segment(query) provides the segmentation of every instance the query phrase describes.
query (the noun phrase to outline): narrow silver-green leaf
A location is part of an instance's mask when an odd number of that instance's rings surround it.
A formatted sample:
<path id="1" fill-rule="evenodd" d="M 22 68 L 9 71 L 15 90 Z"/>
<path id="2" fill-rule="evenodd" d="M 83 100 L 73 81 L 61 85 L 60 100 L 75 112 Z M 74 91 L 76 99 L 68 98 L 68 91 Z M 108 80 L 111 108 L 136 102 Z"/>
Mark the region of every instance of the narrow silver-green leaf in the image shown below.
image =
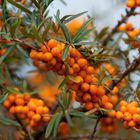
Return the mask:
<path id="1" fill-rule="evenodd" d="M 32 12 L 28 9 L 24 7 L 18 3 L 12 0 L 7 0 L 8 2 L 12 4 L 12 5 L 25 12 L 29 14 L 32 14 Z"/>

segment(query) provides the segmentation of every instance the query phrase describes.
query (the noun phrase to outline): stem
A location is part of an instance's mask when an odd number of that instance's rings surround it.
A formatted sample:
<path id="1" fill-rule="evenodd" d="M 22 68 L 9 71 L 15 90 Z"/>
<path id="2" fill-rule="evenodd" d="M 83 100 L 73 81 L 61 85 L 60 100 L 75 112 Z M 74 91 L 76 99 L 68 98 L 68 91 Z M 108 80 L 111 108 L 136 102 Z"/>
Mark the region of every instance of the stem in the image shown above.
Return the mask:
<path id="1" fill-rule="evenodd" d="M 123 16 L 122 14 L 122 17 L 118 22 L 117 24 L 111 31 L 103 41 L 102 45 L 103 43 L 103 46 L 107 45 L 108 41 L 111 40 L 112 36 L 116 33 L 118 28 L 121 24 L 126 22 L 129 17 L 133 15 L 134 16 L 140 13 L 135 12 L 135 8 L 131 8 L 128 12 L 127 8 L 125 11 L 126 11 L 126 15 Z"/>
<path id="2" fill-rule="evenodd" d="M 119 80 L 113 80 L 111 84 L 110 84 L 108 88 L 111 90 L 112 90 L 114 86 L 115 86 L 125 77 L 130 73 L 136 69 L 140 63 L 140 53 L 137 58 L 135 58 L 131 64 L 127 67 L 128 68 L 121 73 L 119 74 L 118 75 Z M 110 90 L 106 89 L 106 93 L 110 92 L 108 91 Z"/>
<path id="3" fill-rule="evenodd" d="M 97 128 L 98 125 L 101 118 L 101 116 L 99 116 L 96 121 L 93 131 L 90 137 L 89 136 L 89 140 L 93 140 L 94 139 Z"/>

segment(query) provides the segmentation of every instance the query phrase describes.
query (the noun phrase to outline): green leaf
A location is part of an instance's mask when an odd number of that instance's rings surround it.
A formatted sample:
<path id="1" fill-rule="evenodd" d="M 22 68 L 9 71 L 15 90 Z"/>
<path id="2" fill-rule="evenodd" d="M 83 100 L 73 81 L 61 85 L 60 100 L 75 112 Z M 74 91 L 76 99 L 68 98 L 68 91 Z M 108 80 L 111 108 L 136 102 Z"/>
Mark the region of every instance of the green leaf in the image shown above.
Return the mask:
<path id="1" fill-rule="evenodd" d="M 56 19 L 58 23 L 64 34 L 66 41 L 68 41 L 70 44 L 71 40 L 71 37 L 69 32 L 67 28 L 60 20 L 58 16 L 59 15 L 55 16 Z"/>
<path id="2" fill-rule="evenodd" d="M 12 37 L 14 37 L 14 35 L 18 26 L 19 23 L 17 19 L 12 25 L 10 28 L 10 32 Z"/>
<path id="3" fill-rule="evenodd" d="M 58 103 L 63 110 L 64 112 L 65 108 L 65 107 L 62 100 L 60 100 L 62 99 L 58 97 L 57 102 L 58 100 Z"/>
<path id="4" fill-rule="evenodd" d="M 70 105 L 72 100 L 72 93 L 71 90 L 68 94 L 67 105 L 67 109 Z"/>
<path id="5" fill-rule="evenodd" d="M 46 129 L 45 136 L 45 138 L 48 138 L 52 132 L 55 122 L 55 121 L 57 117 L 55 114 L 50 121 Z"/>
<path id="6" fill-rule="evenodd" d="M 75 111 L 71 111 L 70 114 L 71 116 L 78 117 L 85 117 L 85 114 L 82 112 Z"/>
<path id="7" fill-rule="evenodd" d="M 95 27 L 92 28 L 84 31 L 80 34 L 79 35 L 76 39 L 75 37 L 74 43 L 80 42 L 80 41 L 84 40 L 84 38 L 88 35 L 89 35 L 90 32 L 94 30 L 92 29 L 95 29 Z"/>
<path id="8" fill-rule="evenodd" d="M 9 48 L 0 58 L 0 65 L 6 58 L 6 56 L 7 58 L 9 54 L 13 51 L 14 47 L 13 46 Z"/>
<path id="9" fill-rule="evenodd" d="M 64 49 L 62 55 L 62 60 L 65 61 L 68 55 L 69 50 L 69 46 L 67 45 Z"/>
<path id="10" fill-rule="evenodd" d="M 60 84 L 58 88 L 59 89 L 61 89 L 65 84 L 68 79 L 69 81 L 69 76 L 66 76 L 62 82 Z"/>
<path id="11" fill-rule="evenodd" d="M 60 113 L 58 114 L 57 115 L 57 116 L 55 120 L 53 133 L 53 137 L 56 137 L 59 123 L 60 123 L 62 116 L 62 114 Z"/>
<path id="12" fill-rule="evenodd" d="M 40 36 L 37 28 L 35 24 L 32 24 L 31 34 L 32 32 L 32 34 L 35 38 L 36 39 L 40 42 L 42 42 L 42 40 L 41 36 Z"/>
<path id="13" fill-rule="evenodd" d="M 29 57 L 24 49 L 18 45 L 16 45 L 17 50 L 21 53 L 21 56 L 22 54 L 25 58 L 29 58 Z"/>
<path id="14" fill-rule="evenodd" d="M 79 83 L 83 81 L 83 79 L 81 77 L 77 76 L 73 76 L 69 75 L 68 77 L 70 77 L 68 79 L 76 83 Z"/>
<path id="15" fill-rule="evenodd" d="M 12 0 L 7 0 L 8 2 L 12 4 L 12 5 L 16 7 L 22 11 L 26 12 L 28 14 L 32 14 L 32 12 L 18 3 Z"/>
<path id="16" fill-rule="evenodd" d="M 39 26 L 38 27 L 38 31 L 40 31 L 40 30 L 48 20 L 51 20 L 51 17 L 49 17 L 47 18 L 41 22 Z"/>
<path id="17" fill-rule="evenodd" d="M 100 34 L 99 32 L 95 38 L 95 40 L 100 40 L 106 35 L 108 31 L 108 27 L 104 27 L 100 32 Z"/>
<path id="18" fill-rule="evenodd" d="M 89 41 L 85 41 L 76 43 L 72 44 L 75 46 L 84 45 L 95 46 L 99 43 L 95 42 L 91 42 L 93 41 L 89 42 L 91 41 L 87 42 Z"/>
<path id="19" fill-rule="evenodd" d="M 11 92 L 12 93 L 21 94 L 21 92 L 17 90 L 13 87 L 8 86 L 7 88 L 6 86 L 7 91 Z"/>
<path id="20" fill-rule="evenodd" d="M 35 0 L 31 0 L 34 5 L 39 9 L 40 5 L 39 7 L 39 3 Z"/>
<path id="21" fill-rule="evenodd" d="M 3 0 L 2 5 L 2 16 L 4 23 L 4 25 L 3 25 L 6 32 L 7 32 L 7 27 L 6 23 L 7 15 L 6 4 L 6 0 Z"/>
<path id="22" fill-rule="evenodd" d="M 73 20 L 74 19 L 75 19 L 88 12 L 86 11 L 73 15 L 69 15 L 65 16 L 61 19 L 62 22 L 63 20 L 65 24 Z"/>
<path id="23" fill-rule="evenodd" d="M 66 111 L 65 112 L 65 116 L 69 126 L 72 127 L 73 127 L 73 123 L 69 113 Z"/>
<path id="24" fill-rule="evenodd" d="M 13 120 L 9 118 L 7 118 L 1 114 L 0 115 L 0 123 L 6 125 L 12 125 L 17 127 L 21 127 L 21 126 L 18 122 Z"/>
<path id="25" fill-rule="evenodd" d="M 5 101 L 6 97 L 7 99 L 8 93 L 2 93 L 4 94 L 0 95 L 0 104 L 4 102 L 2 101 Z"/>
<path id="26" fill-rule="evenodd" d="M 95 116 L 97 115 L 91 114 L 87 116 L 88 118 L 93 119 L 97 119 L 99 117 Z"/>
<path id="27" fill-rule="evenodd" d="M 91 18 L 87 20 L 80 28 L 76 33 L 73 39 L 73 43 L 75 43 L 75 39 L 76 41 L 78 37 L 79 39 L 79 37 L 87 27 L 92 21 L 93 23 L 94 18 Z"/>

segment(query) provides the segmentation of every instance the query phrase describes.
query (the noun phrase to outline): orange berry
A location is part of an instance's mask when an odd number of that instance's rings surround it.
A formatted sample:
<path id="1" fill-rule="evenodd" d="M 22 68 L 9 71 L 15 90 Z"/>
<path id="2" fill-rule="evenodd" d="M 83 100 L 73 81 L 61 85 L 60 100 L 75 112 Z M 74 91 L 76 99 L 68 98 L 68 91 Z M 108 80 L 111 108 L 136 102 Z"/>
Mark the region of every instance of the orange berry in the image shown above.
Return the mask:
<path id="1" fill-rule="evenodd" d="M 17 98 L 16 101 L 16 105 L 20 105 L 23 106 L 25 102 L 24 101 L 22 98 Z"/>
<path id="2" fill-rule="evenodd" d="M 15 95 L 12 94 L 8 96 L 8 99 L 12 104 L 15 100 Z"/>
<path id="3" fill-rule="evenodd" d="M 127 107 L 129 113 L 133 114 L 136 113 L 136 107 L 132 106 L 130 103 Z"/>
<path id="4" fill-rule="evenodd" d="M 104 95 L 105 96 L 102 96 L 101 100 L 103 105 L 107 102 L 108 102 L 109 99 L 108 96 Z"/>
<path id="5" fill-rule="evenodd" d="M 45 113 L 44 112 L 44 108 L 41 106 L 40 106 L 36 108 L 36 113 L 41 114 Z"/>
<path id="6" fill-rule="evenodd" d="M 49 112 L 49 108 L 48 107 L 44 107 L 43 110 L 44 114 L 50 113 Z"/>
<path id="7" fill-rule="evenodd" d="M 140 0 L 136 0 L 136 5 L 139 6 L 140 6 Z"/>
<path id="8" fill-rule="evenodd" d="M 48 116 L 43 116 L 42 120 L 45 122 L 49 122 L 51 118 Z"/>
<path id="9" fill-rule="evenodd" d="M 91 83 L 92 81 L 92 76 L 90 75 L 86 75 L 86 78 L 85 76 L 84 80 L 86 83 Z"/>
<path id="10" fill-rule="evenodd" d="M 109 98 L 109 102 L 111 102 L 114 106 L 118 101 L 118 97 L 115 95 L 110 95 Z"/>
<path id="11" fill-rule="evenodd" d="M 94 69 L 92 66 L 88 66 L 86 69 L 87 74 L 93 74 L 95 70 Z"/>
<path id="12" fill-rule="evenodd" d="M 128 112 L 125 112 L 124 115 L 124 120 L 129 121 L 132 119 L 132 115 Z"/>
<path id="13" fill-rule="evenodd" d="M 123 123 L 123 127 L 127 129 L 128 127 L 129 129 L 128 123 L 129 122 L 125 121 Z"/>
<path id="14" fill-rule="evenodd" d="M 132 120 L 131 120 L 128 122 L 128 126 L 131 127 L 135 127 L 136 123 Z"/>
<path id="15" fill-rule="evenodd" d="M 75 65 L 74 63 L 72 67 L 74 71 L 75 72 L 79 72 L 80 70 L 80 69 L 79 65 L 75 63 Z"/>
<path id="16" fill-rule="evenodd" d="M 101 96 L 105 95 L 105 90 L 103 86 L 98 86 L 97 94 L 101 95 Z"/>
<path id="17" fill-rule="evenodd" d="M 115 110 L 110 110 L 112 111 L 108 112 L 108 116 L 112 118 L 114 118 L 116 114 Z"/>
<path id="18" fill-rule="evenodd" d="M 138 102 L 137 101 L 134 101 L 130 102 L 130 106 L 131 105 L 135 107 L 138 107 Z"/>
<path id="19" fill-rule="evenodd" d="M 50 61 L 50 65 L 55 66 L 57 62 L 55 58 L 52 58 Z"/>
<path id="20" fill-rule="evenodd" d="M 118 31 L 125 31 L 126 30 L 126 26 L 122 25 L 121 25 L 118 27 Z"/>
<path id="21" fill-rule="evenodd" d="M 38 53 L 34 50 L 33 49 L 30 53 L 30 57 L 32 58 L 36 58 L 37 54 Z"/>
<path id="22" fill-rule="evenodd" d="M 75 57 L 77 57 L 77 50 L 74 48 L 70 47 L 69 52 L 70 52 L 70 56 Z"/>
<path id="23" fill-rule="evenodd" d="M 60 56 L 60 52 L 59 48 L 56 47 L 52 49 L 51 52 L 53 56 L 58 57 Z"/>
<path id="24" fill-rule="evenodd" d="M 24 106 L 23 109 L 23 113 L 25 113 L 25 114 L 29 112 L 29 107 L 28 106 Z"/>
<path id="25" fill-rule="evenodd" d="M 116 118 L 119 120 L 123 118 L 123 113 L 119 111 L 117 111 L 116 114 Z"/>
<path id="26" fill-rule="evenodd" d="M 44 55 L 43 53 L 43 60 L 46 61 L 51 61 L 53 57 L 52 53 L 48 52 L 47 51 Z"/>
<path id="27" fill-rule="evenodd" d="M 135 3 L 136 5 L 135 0 L 126 0 L 126 5 L 128 8 L 132 8 L 135 7 Z"/>
<path id="28" fill-rule="evenodd" d="M 120 102 L 120 106 L 126 106 L 127 104 L 127 102 L 123 100 L 121 101 Z"/>
<path id="29" fill-rule="evenodd" d="M 113 106 L 110 102 L 106 102 L 104 105 L 104 108 L 107 109 L 111 110 L 113 107 Z"/>
<path id="30" fill-rule="evenodd" d="M 125 106 L 121 106 L 120 109 L 121 112 L 124 113 L 127 111 L 127 107 Z"/>
<path id="31" fill-rule="evenodd" d="M 57 46 L 58 42 L 56 40 L 52 39 L 48 41 L 48 46 L 49 48 L 53 48 Z"/>
<path id="32" fill-rule="evenodd" d="M 119 90 L 118 87 L 115 86 L 111 92 L 111 93 L 116 94 L 120 91 Z"/>
<path id="33" fill-rule="evenodd" d="M 98 90 L 98 86 L 96 85 L 90 85 L 90 91 L 92 94 L 96 94 Z"/>
<path id="34" fill-rule="evenodd" d="M 69 75 L 73 75 L 74 73 L 74 72 L 73 68 L 69 67 L 68 72 Z"/>
<path id="35" fill-rule="evenodd" d="M 3 105 L 5 108 L 9 108 L 11 105 L 10 101 L 6 99 L 3 103 Z"/>
<path id="36" fill-rule="evenodd" d="M 126 25 L 126 30 L 130 30 L 134 27 L 133 26 L 130 22 L 126 22 L 125 27 Z"/>
<path id="37" fill-rule="evenodd" d="M 140 108 L 136 108 L 136 112 L 140 115 Z"/>
<path id="38" fill-rule="evenodd" d="M 18 94 L 17 93 L 16 98 L 22 98 L 23 100 L 24 96 L 23 94 Z"/>
<path id="39" fill-rule="evenodd" d="M 33 115 L 32 119 L 36 122 L 40 121 L 41 117 L 40 114 L 36 114 L 34 115 Z"/>
<path id="40" fill-rule="evenodd" d="M 89 89 L 89 84 L 87 83 L 82 83 L 81 86 L 82 91 L 87 92 Z"/>
<path id="41" fill-rule="evenodd" d="M 136 122 L 140 122 L 140 115 L 136 113 L 134 114 L 133 115 L 133 120 Z"/>
<path id="42" fill-rule="evenodd" d="M 92 102 L 87 102 L 87 104 L 86 102 L 84 106 L 86 110 L 90 110 L 94 108 L 92 107 L 94 107 Z"/>
<path id="43" fill-rule="evenodd" d="M 15 112 L 18 113 L 22 113 L 23 111 L 23 106 L 15 106 Z"/>
<path id="44" fill-rule="evenodd" d="M 86 72 L 83 70 L 82 69 L 79 73 L 79 75 L 83 78 L 87 77 L 86 76 Z"/>
<path id="45" fill-rule="evenodd" d="M 36 56 L 37 59 L 41 60 L 43 57 L 43 53 L 42 52 L 38 52 Z"/>
<path id="46" fill-rule="evenodd" d="M 43 101 L 38 99 L 37 102 L 37 106 L 43 106 L 44 104 L 44 102 Z"/>
<path id="47" fill-rule="evenodd" d="M 81 59 L 78 59 L 77 64 L 78 62 L 78 65 L 82 68 L 86 66 L 87 64 L 87 60 L 83 58 L 79 58 Z"/>
<path id="48" fill-rule="evenodd" d="M 31 117 L 33 117 L 35 113 L 33 111 L 29 111 L 27 114 L 28 118 L 31 119 L 33 118 Z"/>
<path id="49" fill-rule="evenodd" d="M 73 58 L 69 58 L 68 63 L 70 66 L 74 65 L 75 63 L 75 59 Z"/>
<path id="50" fill-rule="evenodd" d="M 13 114 L 15 113 L 15 107 L 13 105 L 9 110 L 10 113 Z"/>
<path id="51" fill-rule="evenodd" d="M 99 80 L 95 77 L 92 78 L 92 83 L 90 83 L 96 85 L 98 81 Z"/>
<path id="52" fill-rule="evenodd" d="M 37 106 L 36 105 L 35 103 L 31 102 L 29 102 L 28 105 L 29 109 L 35 111 Z"/>
<path id="53" fill-rule="evenodd" d="M 29 101 L 31 96 L 30 95 L 29 93 L 24 93 L 24 99 L 27 101 Z"/>
<path id="54" fill-rule="evenodd" d="M 85 102 L 89 102 L 91 99 L 91 95 L 89 93 L 85 93 L 83 96 L 83 101 Z"/>

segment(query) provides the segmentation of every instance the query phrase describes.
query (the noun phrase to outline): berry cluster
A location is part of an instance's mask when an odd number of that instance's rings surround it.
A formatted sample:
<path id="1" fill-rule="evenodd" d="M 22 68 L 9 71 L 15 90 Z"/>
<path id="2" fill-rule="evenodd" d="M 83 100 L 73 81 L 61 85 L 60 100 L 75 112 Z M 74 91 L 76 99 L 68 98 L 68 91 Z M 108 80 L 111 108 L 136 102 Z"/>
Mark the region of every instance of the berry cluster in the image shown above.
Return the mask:
<path id="1" fill-rule="evenodd" d="M 31 98 L 29 94 L 28 93 L 18 94 L 13 93 L 9 95 L 8 96 L 4 102 L 3 101 L 3 106 L 8 109 L 10 114 L 14 115 L 23 121 L 26 125 L 28 128 L 28 126 L 34 130 L 38 129 L 41 125 L 42 126 L 44 122 L 45 123 L 49 122 L 50 118 L 49 114 L 48 116 L 49 110 L 50 109 L 46 106 L 45 105 L 43 101 L 39 99 L 35 98 Z"/>
<path id="2" fill-rule="evenodd" d="M 137 101 L 133 101 L 128 103 L 126 101 L 122 100 L 120 103 L 120 106 L 119 111 L 116 112 L 116 115 L 115 115 L 118 120 L 122 120 L 123 122 L 124 129 L 125 128 L 127 128 L 140 127 L 140 108 L 138 107 L 138 103 Z"/>
<path id="3" fill-rule="evenodd" d="M 134 28 L 132 24 L 129 22 L 125 23 L 124 25 L 120 25 L 118 28 L 118 31 L 126 31 L 129 37 L 132 39 L 139 35 L 140 35 L 140 28 Z"/>
<path id="4" fill-rule="evenodd" d="M 129 8 L 133 8 L 139 6 L 140 6 L 140 0 L 126 0 L 126 6 Z"/>
<path id="5" fill-rule="evenodd" d="M 89 110 L 93 108 L 95 102 L 99 102 L 95 99 L 97 99 L 102 96 L 105 95 L 105 91 L 103 86 L 99 85 L 96 85 L 98 79 L 94 76 L 95 70 L 88 62 L 80 53 L 77 49 L 70 47 L 69 49 L 68 56 L 66 60 L 66 61 L 68 65 L 68 74 L 71 76 L 75 76 L 77 80 L 78 79 L 81 81 L 77 83 L 76 83 L 71 80 L 68 80 L 67 83 L 68 87 L 74 91 L 76 92 L 77 100 L 83 103 L 86 110 Z M 34 50 L 31 51 L 30 56 L 33 60 L 33 62 L 38 68 L 49 71 L 50 70 L 51 70 L 59 74 L 60 75 L 65 76 L 66 74 L 66 70 L 64 62 L 62 60 L 62 54 L 65 47 L 66 46 L 62 43 L 52 39 L 48 41 L 47 46 L 47 47 L 44 45 L 43 44 L 39 52 Z"/>

